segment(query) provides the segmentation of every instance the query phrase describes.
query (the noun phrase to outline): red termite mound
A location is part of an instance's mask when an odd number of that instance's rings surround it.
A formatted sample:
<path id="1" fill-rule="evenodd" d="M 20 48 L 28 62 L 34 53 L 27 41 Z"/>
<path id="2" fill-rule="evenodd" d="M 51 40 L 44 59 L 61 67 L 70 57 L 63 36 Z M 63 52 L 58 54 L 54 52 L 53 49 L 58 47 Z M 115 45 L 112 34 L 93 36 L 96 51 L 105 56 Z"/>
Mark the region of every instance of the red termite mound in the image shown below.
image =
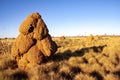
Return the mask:
<path id="1" fill-rule="evenodd" d="M 54 54 L 57 50 L 57 46 L 55 42 L 51 40 L 53 39 L 51 37 L 50 35 L 46 25 L 39 14 L 40 13 L 33 13 L 31 14 L 24 20 L 20 26 L 19 31 L 20 33 L 16 39 L 15 43 L 12 45 L 11 52 L 11 56 L 17 61 L 18 65 L 19 68 L 24 69 L 36 66 L 36 65 L 41 64 L 46 57 L 49 57 Z"/>

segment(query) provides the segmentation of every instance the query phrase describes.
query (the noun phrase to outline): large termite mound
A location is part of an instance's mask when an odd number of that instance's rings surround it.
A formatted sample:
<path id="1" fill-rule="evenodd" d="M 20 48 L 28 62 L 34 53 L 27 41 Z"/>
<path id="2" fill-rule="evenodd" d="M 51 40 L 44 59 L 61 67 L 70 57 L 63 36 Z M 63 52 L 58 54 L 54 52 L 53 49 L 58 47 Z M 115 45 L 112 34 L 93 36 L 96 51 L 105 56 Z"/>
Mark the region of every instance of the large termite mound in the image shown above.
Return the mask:
<path id="1" fill-rule="evenodd" d="M 11 56 L 18 62 L 18 67 L 22 69 L 23 69 L 27 68 L 32 67 L 38 64 L 41 64 L 45 58 L 49 57 L 54 54 L 57 50 L 57 46 L 55 42 L 53 41 L 52 40 L 52 39 L 49 33 L 46 25 L 39 14 L 40 13 L 35 13 L 31 14 L 24 20 L 20 26 L 19 31 L 20 33 L 16 39 L 15 43 L 12 46 L 11 52 Z"/>

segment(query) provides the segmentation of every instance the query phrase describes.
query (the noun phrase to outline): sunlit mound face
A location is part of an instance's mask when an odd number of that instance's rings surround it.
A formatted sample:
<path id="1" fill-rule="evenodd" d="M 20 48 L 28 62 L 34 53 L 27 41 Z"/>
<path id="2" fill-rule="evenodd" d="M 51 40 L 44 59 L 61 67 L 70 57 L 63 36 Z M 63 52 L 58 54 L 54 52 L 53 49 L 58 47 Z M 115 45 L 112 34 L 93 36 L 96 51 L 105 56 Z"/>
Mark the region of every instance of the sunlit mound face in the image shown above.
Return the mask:
<path id="1" fill-rule="evenodd" d="M 32 26 L 34 28 L 35 28 L 37 23 L 37 20 L 40 19 L 40 15 L 34 13 L 30 15 L 22 22 L 22 24 L 20 26 L 19 31 L 24 34 L 27 34 L 32 31 L 30 30 Z M 37 16 L 32 16 L 35 14 Z"/>
<path id="2" fill-rule="evenodd" d="M 41 18 L 41 17 L 38 13 L 34 13 L 30 15 L 23 21 L 23 22 L 20 26 L 19 30 L 22 34 L 27 35 L 29 34 L 33 36 L 30 37 L 37 39 L 41 39 L 40 40 L 44 38 L 48 35 L 48 30 L 45 23 L 44 22 Z"/>

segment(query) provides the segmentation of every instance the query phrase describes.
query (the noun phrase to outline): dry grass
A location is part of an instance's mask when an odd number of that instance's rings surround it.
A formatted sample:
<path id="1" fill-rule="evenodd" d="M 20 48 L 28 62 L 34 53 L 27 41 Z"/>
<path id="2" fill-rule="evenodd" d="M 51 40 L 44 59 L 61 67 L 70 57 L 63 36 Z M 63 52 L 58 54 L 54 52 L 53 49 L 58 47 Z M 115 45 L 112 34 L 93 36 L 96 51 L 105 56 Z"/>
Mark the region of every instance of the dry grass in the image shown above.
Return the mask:
<path id="1" fill-rule="evenodd" d="M 48 59 L 49 60 L 40 65 L 36 65 L 35 67 L 25 71 L 18 69 L 17 64 L 11 57 L 10 59 L 10 51 L 11 45 L 14 40 L 13 41 L 1 40 L 0 43 L 0 80 L 120 80 L 120 37 L 110 36 L 109 37 L 105 36 L 106 37 L 102 36 L 98 37 L 99 36 L 94 36 L 94 39 L 91 41 L 88 40 L 88 37 L 78 37 L 70 38 L 66 37 L 65 40 L 59 40 L 59 38 L 53 38 L 53 39 L 57 44 L 59 48 L 55 55 L 54 55 Z"/>

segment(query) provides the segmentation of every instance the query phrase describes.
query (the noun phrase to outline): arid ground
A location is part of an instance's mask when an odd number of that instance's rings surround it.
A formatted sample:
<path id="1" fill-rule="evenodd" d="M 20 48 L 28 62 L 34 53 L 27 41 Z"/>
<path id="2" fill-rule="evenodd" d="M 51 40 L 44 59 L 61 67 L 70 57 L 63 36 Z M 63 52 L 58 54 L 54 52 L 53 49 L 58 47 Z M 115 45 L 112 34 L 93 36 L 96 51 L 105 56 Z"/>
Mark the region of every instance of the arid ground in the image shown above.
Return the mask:
<path id="1" fill-rule="evenodd" d="M 90 35 L 92 36 L 82 37 L 63 37 L 65 38 L 54 37 L 53 40 L 57 43 L 58 47 L 58 49 L 56 53 L 51 57 L 47 58 L 47 61 L 46 61 L 40 65 L 26 71 L 21 70 L 19 69 L 15 60 L 11 58 L 10 53 L 11 55 L 11 46 L 15 40 L 16 39 L 8 39 L 8 38 L 0 40 L 0 80 L 120 80 L 120 36 L 94 36 Z"/>

